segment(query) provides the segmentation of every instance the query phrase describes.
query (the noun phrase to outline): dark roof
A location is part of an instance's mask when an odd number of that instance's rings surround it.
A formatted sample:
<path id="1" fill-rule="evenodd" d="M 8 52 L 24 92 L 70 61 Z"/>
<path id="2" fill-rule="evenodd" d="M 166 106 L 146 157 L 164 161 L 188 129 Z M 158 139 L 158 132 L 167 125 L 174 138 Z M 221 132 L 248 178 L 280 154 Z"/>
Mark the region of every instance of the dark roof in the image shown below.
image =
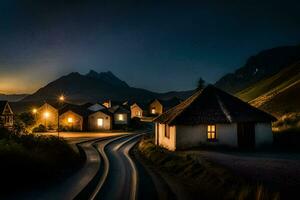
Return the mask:
<path id="1" fill-rule="evenodd" d="M 168 111 L 162 114 L 154 120 L 155 122 L 173 125 L 195 125 L 205 123 L 222 123 L 245 122 L 269 122 L 277 120 L 272 116 L 264 112 L 221 90 L 212 85 L 208 85 L 205 89 L 197 91 L 190 97 L 178 105 L 174 107 Z"/>
<path id="2" fill-rule="evenodd" d="M 108 110 L 109 112 L 114 114 L 115 113 L 130 113 L 130 111 L 126 108 L 123 106 L 118 105 L 108 108 Z"/>
<path id="3" fill-rule="evenodd" d="M 9 101 L 0 101 L 0 114 L 2 114 L 4 110 L 5 106 L 8 102 Z"/>
<path id="4" fill-rule="evenodd" d="M 68 111 L 71 111 L 81 116 L 86 117 L 90 114 L 93 113 L 92 111 L 88 110 L 85 106 L 72 104 L 66 104 L 60 109 L 59 110 L 59 115 L 60 115 Z"/>
<path id="5" fill-rule="evenodd" d="M 143 110 L 147 110 L 148 109 L 148 105 L 149 104 L 140 102 L 136 102 L 133 104 L 132 105 L 136 104 L 137 105 Z"/>
<path id="6" fill-rule="evenodd" d="M 93 113 L 101 112 L 107 115 L 111 116 L 114 114 L 110 112 L 107 108 L 102 108 L 104 109 L 101 109 L 97 111 L 93 111 L 89 114 L 95 114 Z"/>
<path id="7" fill-rule="evenodd" d="M 175 97 L 173 97 L 173 98 L 165 100 L 159 99 L 154 99 L 151 101 L 150 101 L 149 105 L 155 101 L 155 100 L 159 101 L 166 111 L 167 110 L 168 110 L 173 107 L 179 104 L 182 101 L 179 98 Z"/>

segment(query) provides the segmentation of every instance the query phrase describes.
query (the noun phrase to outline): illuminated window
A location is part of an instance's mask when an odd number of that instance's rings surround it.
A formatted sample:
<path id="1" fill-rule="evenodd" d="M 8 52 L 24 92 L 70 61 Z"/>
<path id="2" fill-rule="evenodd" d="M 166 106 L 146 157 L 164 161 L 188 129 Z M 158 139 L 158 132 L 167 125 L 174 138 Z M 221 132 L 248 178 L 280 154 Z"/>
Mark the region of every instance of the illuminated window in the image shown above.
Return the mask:
<path id="1" fill-rule="evenodd" d="M 170 138 L 170 130 L 168 125 L 165 125 L 165 136 L 166 138 Z"/>
<path id="2" fill-rule="evenodd" d="M 103 125 L 103 118 L 98 118 L 97 121 L 97 125 L 100 127 L 104 126 Z"/>
<path id="3" fill-rule="evenodd" d="M 156 112 L 155 108 L 152 108 L 151 111 L 152 114 L 155 114 Z"/>
<path id="4" fill-rule="evenodd" d="M 71 117 L 68 118 L 68 123 L 72 123 L 73 122 L 73 118 Z"/>
<path id="5" fill-rule="evenodd" d="M 208 125 L 207 128 L 207 139 L 209 140 L 213 140 L 211 141 L 216 140 L 216 125 Z"/>
<path id="6" fill-rule="evenodd" d="M 50 113 L 46 111 L 44 114 L 44 117 L 47 118 L 48 118 L 50 114 L 48 114 Z"/>
<path id="7" fill-rule="evenodd" d="M 136 111 L 136 116 L 141 116 L 141 111 Z"/>
<path id="8" fill-rule="evenodd" d="M 119 114 L 118 117 L 119 122 L 120 121 L 124 121 L 124 117 L 123 114 Z"/>

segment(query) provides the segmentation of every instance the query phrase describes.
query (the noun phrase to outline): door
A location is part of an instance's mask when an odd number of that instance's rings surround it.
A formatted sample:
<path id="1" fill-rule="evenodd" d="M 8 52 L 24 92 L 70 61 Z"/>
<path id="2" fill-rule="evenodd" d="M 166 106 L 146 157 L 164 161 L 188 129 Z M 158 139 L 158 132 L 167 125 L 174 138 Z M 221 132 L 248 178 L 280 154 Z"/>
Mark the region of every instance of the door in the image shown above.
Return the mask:
<path id="1" fill-rule="evenodd" d="M 253 149 L 255 146 L 255 124 L 253 123 L 238 123 L 237 129 L 238 137 L 238 145 L 240 148 L 247 149 Z"/>

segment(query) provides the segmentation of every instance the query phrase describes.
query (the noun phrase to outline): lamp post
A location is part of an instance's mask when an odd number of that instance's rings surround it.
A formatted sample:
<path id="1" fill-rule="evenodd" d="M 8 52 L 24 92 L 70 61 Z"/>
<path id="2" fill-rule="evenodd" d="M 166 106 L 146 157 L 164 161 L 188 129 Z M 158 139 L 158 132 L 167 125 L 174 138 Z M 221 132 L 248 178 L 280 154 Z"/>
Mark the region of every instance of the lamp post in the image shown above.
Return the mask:
<path id="1" fill-rule="evenodd" d="M 59 115 L 60 105 L 58 109 L 57 122 L 57 126 L 58 124 L 57 131 L 58 137 L 60 137 L 59 132 L 60 127 L 59 122 Z M 61 95 L 58 100 L 60 101 L 58 102 L 62 104 L 64 102 L 65 98 L 63 95 Z"/>
<path id="2" fill-rule="evenodd" d="M 37 109 L 35 107 L 32 111 L 32 112 L 34 116 L 35 120 L 37 120 Z"/>

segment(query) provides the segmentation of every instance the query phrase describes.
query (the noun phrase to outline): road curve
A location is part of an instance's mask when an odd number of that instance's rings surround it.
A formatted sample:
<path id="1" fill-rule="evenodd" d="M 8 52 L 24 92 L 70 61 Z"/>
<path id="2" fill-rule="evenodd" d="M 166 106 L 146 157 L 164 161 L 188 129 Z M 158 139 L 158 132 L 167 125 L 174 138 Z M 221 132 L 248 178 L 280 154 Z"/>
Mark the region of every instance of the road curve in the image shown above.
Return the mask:
<path id="1" fill-rule="evenodd" d="M 103 179 L 104 183 L 101 188 L 98 192 L 94 199 L 110 199 L 108 200 L 117 199 L 128 199 L 132 200 L 136 199 L 137 183 L 137 174 L 136 168 L 134 163 L 128 154 L 130 150 L 136 143 L 143 134 L 139 134 L 117 140 L 111 143 L 104 147 L 99 142 L 98 147 L 103 154 L 103 157 L 108 157 L 109 163 L 106 168 L 108 173 L 104 173 Z"/>

